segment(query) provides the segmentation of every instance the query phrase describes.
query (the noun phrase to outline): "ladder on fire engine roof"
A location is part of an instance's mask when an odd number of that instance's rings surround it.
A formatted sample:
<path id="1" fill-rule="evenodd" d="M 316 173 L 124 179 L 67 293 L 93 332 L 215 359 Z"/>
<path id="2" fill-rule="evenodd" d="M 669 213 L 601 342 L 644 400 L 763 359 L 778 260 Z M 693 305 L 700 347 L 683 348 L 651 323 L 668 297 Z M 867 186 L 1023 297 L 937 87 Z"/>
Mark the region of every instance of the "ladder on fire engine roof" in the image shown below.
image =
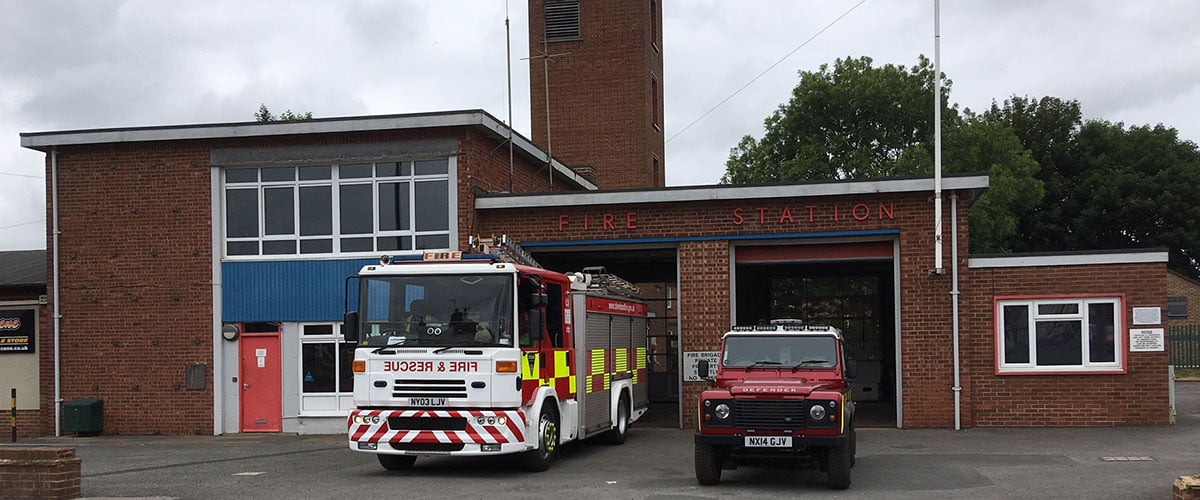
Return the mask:
<path id="1" fill-rule="evenodd" d="M 630 298 L 641 299 L 642 296 L 640 288 L 632 283 L 613 274 L 608 273 L 605 267 L 601 266 L 594 267 L 585 267 L 582 271 L 583 274 L 588 276 L 587 283 L 588 288 L 594 290 L 599 290 L 611 295 Z"/>
<path id="2" fill-rule="evenodd" d="M 469 245 L 473 251 L 497 256 L 503 262 L 511 263 L 541 268 L 541 264 L 528 252 L 505 234 L 499 237 L 483 238 L 476 236 L 469 236 Z"/>

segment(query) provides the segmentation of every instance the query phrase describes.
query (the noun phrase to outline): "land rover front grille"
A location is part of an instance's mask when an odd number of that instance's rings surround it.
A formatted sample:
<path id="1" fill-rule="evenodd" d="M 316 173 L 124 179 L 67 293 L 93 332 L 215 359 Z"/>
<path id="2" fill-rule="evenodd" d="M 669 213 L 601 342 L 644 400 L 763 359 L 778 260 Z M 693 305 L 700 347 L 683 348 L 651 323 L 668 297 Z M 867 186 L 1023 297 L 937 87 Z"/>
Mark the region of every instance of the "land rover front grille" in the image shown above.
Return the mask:
<path id="1" fill-rule="evenodd" d="M 467 385 L 465 380 L 435 379 L 395 379 L 393 387 L 393 398 L 467 398 Z"/>
<path id="2" fill-rule="evenodd" d="M 762 400 L 734 400 L 734 423 L 736 427 L 752 429 L 796 429 L 804 427 L 805 417 L 805 400 L 764 399 Z"/>

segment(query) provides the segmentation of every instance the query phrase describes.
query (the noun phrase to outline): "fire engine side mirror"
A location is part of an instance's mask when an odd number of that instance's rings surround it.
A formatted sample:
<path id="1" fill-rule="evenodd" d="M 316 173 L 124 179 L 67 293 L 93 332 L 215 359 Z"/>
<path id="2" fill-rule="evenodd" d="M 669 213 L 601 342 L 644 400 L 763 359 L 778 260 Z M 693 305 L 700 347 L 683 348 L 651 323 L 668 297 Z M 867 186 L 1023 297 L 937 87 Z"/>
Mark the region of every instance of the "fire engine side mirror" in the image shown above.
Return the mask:
<path id="1" fill-rule="evenodd" d="M 846 360 L 844 372 L 847 379 L 856 379 L 858 376 L 857 360 Z"/>
<path id="2" fill-rule="evenodd" d="M 710 379 L 709 378 L 709 372 L 710 368 L 707 360 L 698 360 L 697 363 L 697 370 L 699 378 L 706 380 Z"/>
<path id="3" fill-rule="evenodd" d="M 548 296 L 544 293 L 538 293 L 537 292 L 528 294 L 526 302 L 528 305 L 527 307 L 531 309 L 546 307 L 548 303 Z"/>
<path id="4" fill-rule="evenodd" d="M 529 309 L 525 316 L 525 323 L 520 334 L 520 345 L 524 347 L 529 347 L 535 345 L 537 341 L 541 339 L 545 328 L 545 311 L 538 309 Z"/>
<path id="5" fill-rule="evenodd" d="M 353 311 L 344 313 L 344 320 L 341 330 L 345 340 L 351 342 L 358 342 L 358 326 L 359 315 L 357 311 Z"/>

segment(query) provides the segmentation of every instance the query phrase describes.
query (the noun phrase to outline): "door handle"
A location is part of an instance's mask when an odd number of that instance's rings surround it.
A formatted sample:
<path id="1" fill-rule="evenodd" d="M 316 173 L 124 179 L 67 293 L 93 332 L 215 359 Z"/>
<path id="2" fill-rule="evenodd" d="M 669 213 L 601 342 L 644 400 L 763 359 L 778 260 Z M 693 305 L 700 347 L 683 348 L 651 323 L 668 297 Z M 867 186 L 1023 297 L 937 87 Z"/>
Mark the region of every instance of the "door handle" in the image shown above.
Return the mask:
<path id="1" fill-rule="evenodd" d="M 243 386 L 243 390 L 249 390 L 247 389 L 251 386 L 250 385 L 249 383 L 244 383 Z"/>

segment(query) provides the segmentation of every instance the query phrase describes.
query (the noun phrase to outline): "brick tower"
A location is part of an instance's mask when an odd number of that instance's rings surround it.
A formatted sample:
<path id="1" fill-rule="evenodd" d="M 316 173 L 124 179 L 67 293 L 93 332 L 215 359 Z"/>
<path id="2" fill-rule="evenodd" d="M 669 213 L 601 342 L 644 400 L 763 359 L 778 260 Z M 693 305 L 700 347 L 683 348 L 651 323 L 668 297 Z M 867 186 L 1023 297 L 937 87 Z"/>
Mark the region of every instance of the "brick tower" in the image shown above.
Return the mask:
<path id="1" fill-rule="evenodd" d="M 591 174 L 601 189 L 660 187 L 665 185 L 664 169 L 662 25 L 661 0 L 529 0 L 531 114 L 533 140 L 565 163 L 586 175 Z M 549 72 L 550 137 L 547 141 L 545 73 Z M 545 69 L 542 54 L 553 56 Z"/>

